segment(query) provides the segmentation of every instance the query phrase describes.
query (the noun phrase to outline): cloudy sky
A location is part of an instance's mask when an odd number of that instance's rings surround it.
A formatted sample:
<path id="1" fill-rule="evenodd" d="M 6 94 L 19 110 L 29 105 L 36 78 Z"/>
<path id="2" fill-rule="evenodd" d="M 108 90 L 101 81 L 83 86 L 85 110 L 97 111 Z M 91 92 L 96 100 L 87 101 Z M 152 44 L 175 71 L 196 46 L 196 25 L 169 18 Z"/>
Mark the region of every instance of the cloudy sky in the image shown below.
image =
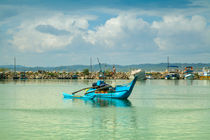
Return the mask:
<path id="1" fill-rule="evenodd" d="M 97 56 L 102 63 L 117 64 L 125 65 L 132 64 L 155 63 L 167 62 L 167 56 L 169 56 L 171 62 L 192 63 L 204 62 L 205 63 L 210 63 L 210 0 L 117 0 L 102 0 L 98 1 L 90 0 L 25 0 L 0 0 L 0 65 L 4 65 L 13 64 L 13 59 L 15 55 L 18 64 L 28 66 L 55 66 L 81 64 L 89 64 L 92 56 L 93 63 L 97 63 Z"/>

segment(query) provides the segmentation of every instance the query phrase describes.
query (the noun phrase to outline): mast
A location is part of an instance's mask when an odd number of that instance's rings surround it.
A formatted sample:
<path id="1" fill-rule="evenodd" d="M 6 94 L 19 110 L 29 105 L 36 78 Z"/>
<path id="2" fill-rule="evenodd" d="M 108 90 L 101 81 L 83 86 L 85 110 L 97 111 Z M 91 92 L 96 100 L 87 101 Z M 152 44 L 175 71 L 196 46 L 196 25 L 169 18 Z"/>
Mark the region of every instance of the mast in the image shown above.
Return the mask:
<path id="1" fill-rule="evenodd" d="M 168 72 L 169 70 L 169 56 L 167 56 L 167 61 L 168 67 L 167 65 L 168 68 Z"/>
<path id="2" fill-rule="evenodd" d="M 102 73 L 102 77 L 104 80 L 105 76 L 104 78 L 104 72 L 102 71 L 101 64 L 99 61 L 98 57 L 97 59 L 99 64 L 100 69 L 99 76 L 100 78 L 100 73 Z"/>
<path id="3" fill-rule="evenodd" d="M 14 57 L 14 72 L 13 79 L 19 79 L 18 75 L 17 77 L 16 68 L 16 57 Z"/>
<path id="4" fill-rule="evenodd" d="M 90 78 L 92 78 L 92 57 L 90 57 Z"/>
<path id="5" fill-rule="evenodd" d="M 16 77 L 16 57 L 14 57 L 14 77 Z"/>
<path id="6" fill-rule="evenodd" d="M 101 66 L 101 62 L 100 64 L 98 57 L 97 59 L 99 64 L 100 72 L 102 72 Z"/>

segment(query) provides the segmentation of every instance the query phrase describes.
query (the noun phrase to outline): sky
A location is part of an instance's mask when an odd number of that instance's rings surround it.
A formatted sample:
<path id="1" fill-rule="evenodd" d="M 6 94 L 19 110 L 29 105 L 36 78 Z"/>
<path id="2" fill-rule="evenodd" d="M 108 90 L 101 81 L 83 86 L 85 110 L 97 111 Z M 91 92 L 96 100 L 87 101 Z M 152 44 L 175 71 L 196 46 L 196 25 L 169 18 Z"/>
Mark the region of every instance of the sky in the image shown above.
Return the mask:
<path id="1" fill-rule="evenodd" d="M 124 65 L 152 63 L 166 63 L 168 55 L 171 63 L 210 63 L 210 0 L 102 0 L 98 1 L 88 0 L 23 0 L 0 0 L 0 65 L 11 65 L 15 56 L 18 65 L 31 66 L 60 66 L 81 64 L 86 65 L 90 65 L 90 57 L 95 64 L 97 63 L 97 57 L 103 63 Z"/>

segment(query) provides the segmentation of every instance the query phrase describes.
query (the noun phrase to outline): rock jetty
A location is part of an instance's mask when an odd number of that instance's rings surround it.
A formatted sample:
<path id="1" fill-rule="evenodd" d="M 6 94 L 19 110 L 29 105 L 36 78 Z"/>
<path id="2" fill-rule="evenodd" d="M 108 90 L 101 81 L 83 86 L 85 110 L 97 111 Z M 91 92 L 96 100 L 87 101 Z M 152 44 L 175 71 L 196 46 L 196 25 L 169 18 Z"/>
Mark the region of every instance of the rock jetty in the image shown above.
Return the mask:
<path id="1" fill-rule="evenodd" d="M 100 73 L 98 72 L 86 72 L 88 73 L 82 72 L 68 72 L 64 71 L 60 72 L 56 71 L 44 71 L 40 70 L 35 72 L 30 71 L 22 72 L 17 71 L 16 73 L 12 72 L 13 71 L 0 72 L 0 79 L 13 79 L 15 75 L 16 79 L 100 79 Z M 105 79 L 130 79 L 128 78 L 132 75 L 131 74 L 130 72 L 118 72 L 112 73 L 114 72 L 107 72 L 109 73 L 105 73 Z M 145 73 L 153 78 L 151 79 L 164 79 L 167 74 L 167 72 L 148 72 L 150 73 Z M 184 79 L 184 75 L 183 72 L 180 72 L 180 79 Z M 198 73 L 194 73 L 195 77 L 195 79 L 199 79 L 200 78 Z"/>

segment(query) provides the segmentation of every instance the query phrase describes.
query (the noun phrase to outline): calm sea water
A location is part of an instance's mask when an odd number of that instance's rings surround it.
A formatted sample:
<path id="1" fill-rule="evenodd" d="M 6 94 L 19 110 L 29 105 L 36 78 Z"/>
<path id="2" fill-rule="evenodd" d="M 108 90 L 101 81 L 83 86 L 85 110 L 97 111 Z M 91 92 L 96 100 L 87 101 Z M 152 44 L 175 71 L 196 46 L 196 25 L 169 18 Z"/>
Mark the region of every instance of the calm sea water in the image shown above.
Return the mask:
<path id="1" fill-rule="evenodd" d="M 28 139 L 32 140 L 61 139 L 95 139 L 106 140 L 111 139 L 115 140 L 128 139 L 134 140 L 141 139 L 190 139 L 210 139 L 210 81 L 202 81 L 196 80 L 192 81 L 178 80 L 180 81 L 158 80 L 137 81 L 132 93 L 128 100 L 105 100 L 99 99 L 91 100 L 69 99 L 63 99 L 62 92 L 66 92 L 70 93 L 84 87 L 90 86 L 93 81 L 83 80 L 28 80 L 24 81 L 0 81 L 0 140 L 19 140 Z M 122 84 L 129 82 L 126 80 L 108 81 L 109 84 Z"/>

